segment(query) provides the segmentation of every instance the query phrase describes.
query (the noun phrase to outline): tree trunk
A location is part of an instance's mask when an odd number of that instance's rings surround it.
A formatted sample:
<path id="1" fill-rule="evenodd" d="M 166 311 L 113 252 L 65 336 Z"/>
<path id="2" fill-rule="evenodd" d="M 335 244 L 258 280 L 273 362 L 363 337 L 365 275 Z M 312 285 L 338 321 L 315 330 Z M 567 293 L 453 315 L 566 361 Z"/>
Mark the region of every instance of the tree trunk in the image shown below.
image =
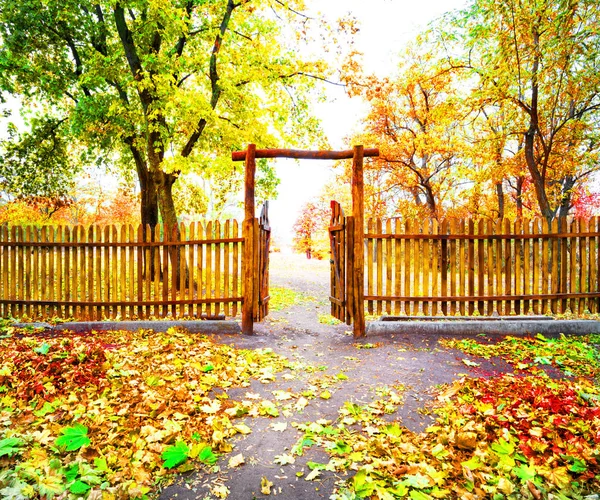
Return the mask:
<path id="1" fill-rule="evenodd" d="M 516 181 L 515 194 L 515 198 L 517 214 L 518 219 L 523 217 L 523 205 L 522 192 L 524 180 L 524 176 L 519 176 Z"/>
<path id="2" fill-rule="evenodd" d="M 501 220 L 504 218 L 505 210 L 505 202 L 504 198 L 503 185 L 501 180 L 500 182 L 496 183 L 496 191 L 498 203 L 498 219 Z"/>

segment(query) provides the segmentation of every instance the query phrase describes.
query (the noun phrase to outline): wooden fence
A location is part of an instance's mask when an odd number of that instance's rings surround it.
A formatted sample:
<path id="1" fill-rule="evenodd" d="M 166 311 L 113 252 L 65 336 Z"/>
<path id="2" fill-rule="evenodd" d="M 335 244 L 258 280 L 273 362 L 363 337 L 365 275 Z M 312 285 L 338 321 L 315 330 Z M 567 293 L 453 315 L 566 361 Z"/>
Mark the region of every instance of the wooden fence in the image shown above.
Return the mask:
<path id="1" fill-rule="evenodd" d="M 369 220 L 365 236 L 365 298 L 369 313 L 413 315 L 493 315 L 531 314 L 599 312 L 600 218 L 588 219 L 559 219 L 549 225 L 546 220 L 500 221 L 445 220 L 439 223 L 434 220 Z"/>
<path id="2" fill-rule="evenodd" d="M 177 231 L 158 225 L 154 231 L 129 226 L 53 227 L 0 227 L 0 317 L 25 315 L 32 319 L 53 317 L 97 320 L 113 318 L 194 317 L 235 316 L 242 303 L 242 259 L 244 243 L 237 220 L 222 222 L 180 224 L 178 229 L 181 236 L 178 242 Z"/>

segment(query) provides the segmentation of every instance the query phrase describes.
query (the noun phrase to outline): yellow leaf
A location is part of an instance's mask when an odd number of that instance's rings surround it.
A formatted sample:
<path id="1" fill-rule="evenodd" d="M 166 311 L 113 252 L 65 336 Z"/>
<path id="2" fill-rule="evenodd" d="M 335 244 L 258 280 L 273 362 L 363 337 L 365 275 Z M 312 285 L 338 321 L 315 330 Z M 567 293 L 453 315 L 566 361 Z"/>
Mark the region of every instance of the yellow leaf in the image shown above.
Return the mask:
<path id="1" fill-rule="evenodd" d="M 265 495 L 270 495 L 273 484 L 272 482 L 268 480 L 264 475 L 261 479 L 261 493 Z"/>
<path id="2" fill-rule="evenodd" d="M 245 463 L 245 460 L 242 453 L 239 454 L 234 456 L 230 458 L 228 462 L 228 466 L 231 468 L 237 467 Z"/>

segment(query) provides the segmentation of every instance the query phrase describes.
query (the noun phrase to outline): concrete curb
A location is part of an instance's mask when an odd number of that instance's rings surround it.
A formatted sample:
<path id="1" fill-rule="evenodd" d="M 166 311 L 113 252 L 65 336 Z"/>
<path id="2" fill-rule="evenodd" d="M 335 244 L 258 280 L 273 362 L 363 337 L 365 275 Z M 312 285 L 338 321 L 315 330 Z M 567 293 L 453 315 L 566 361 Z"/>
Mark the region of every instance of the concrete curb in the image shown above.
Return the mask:
<path id="1" fill-rule="evenodd" d="M 152 330 L 156 332 L 164 332 L 173 327 L 180 327 L 185 329 L 192 333 L 213 334 L 241 334 L 241 328 L 239 323 L 235 321 L 207 320 L 200 321 L 111 321 L 89 322 L 67 322 L 55 326 L 45 323 L 24 323 L 14 325 L 22 328 L 26 327 L 43 328 L 49 331 L 57 332 L 70 331 L 77 333 L 82 333 L 92 331 L 124 330 L 129 331 L 136 331 L 140 329 L 145 329 Z"/>
<path id="2" fill-rule="evenodd" d="M 384 321 L 380 320 L 368 323 L 367 328 L 367 335 L 390 334 L 431 334 L 443 336 L 489 334 L 532 335 L 539 333 L 549 336 L 555 336 L 561 333 L 575 335 L 600 334 L 600 321 L 592 320 L 561 320 L 545 319 L 537 321 L 525 320 L 499 319 L 495 321 L 486 320 L 452 321 L 439 320 L 432 321 L 414 320 L 392 321 L 388 320 Z"/>

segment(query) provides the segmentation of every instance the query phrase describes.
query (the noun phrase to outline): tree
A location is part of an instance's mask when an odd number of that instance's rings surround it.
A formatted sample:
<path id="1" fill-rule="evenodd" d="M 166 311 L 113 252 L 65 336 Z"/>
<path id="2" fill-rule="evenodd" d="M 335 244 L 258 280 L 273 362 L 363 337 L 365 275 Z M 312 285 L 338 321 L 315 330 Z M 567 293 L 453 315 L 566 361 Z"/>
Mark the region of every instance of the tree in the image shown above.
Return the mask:
<path id="1" fill-rule="evenodd" d="M 73 180 L 79 169 L 70 158 L 64 133 L 62 121 L 49 117 L 39 120 L 33 119 L 30 133 L 19 134 L 13 125 L 8 127 L 8 139 L 0 141 L 0 196 L 7 201 L 21 200 L 39 205 L 44 204 L 49 207 L 64 205 L 68 200 L 68 194 L 73 185 Z"/>
<path id="2" fill-rule="evenodd" d="M 448 48 L 453 39 L 466 49 L 459 58 L 448 55 L 451 68 L 471 70 L 471 77 L 479 80 L 479 97 L 490 104 L 500 104 L 520 116 L 512 123 L 518 127 L 511 130 L 522 137 L 524 161 L 541 214 L 550 221 L 555 217 L 567 215 L 572 203 L 572 194 L 587 177 L 599 168 L 598 113 L 600 109 L 600 76 L 597 59 L 600 47 L 600 6 L 596 0 L 509 0 L 501 2 L 490 0 L 477 0 L 451 22 L 443 21 L 454 28 L 450 34 L 442 29 L 444 46 Z"/>
<path id="3" fill-rule="evenodd" d="M 133 0 L 116 2 L 80 0 L 3 0 L 0 10 L 0 89 L 21 96 L 30 103 L 41 102 L 44 110 L 52 110 L 60 115 L 72 136 L 105 155 L 117 154 L 127 168 L 135 167 L 140 189 L 142 223 L 156 225 L 160 213 L 164 222 L 172 226 L 178 220 L 171 190 L 179 175 L 194 169 L 210 177 L 211 170 L 232 169 L 225 159 L 231 150 L 249 142 L 265 146 L 274 144 L 278 137 L 285 136 L 287 142 L 301 142 L 317 135 L 319 129 L 307 110 L 306 97 L 314 81 L 306 75 L 323 76 L 324 64 L 303 62 L 293 48 L 302 31 L 294 29 L 294 21 L 309 22 L 297 12 L 303 7 L 302 1 L 251 0 Z M 285 29 L 292 30 L 294 36 L 282 37 Z"/>
<path id="4" fill-rule="evenodd" d="M 403 205 L 402 200 L 408 196 L 414 206 L 423 208 L 422 215 L 436 217 L 442 214 L 441 205 L 456 186 L 461 162 L 460 154 L 463 148 L 461 136 L 461 103 L 455 90 L 452 72 L 440 70 L 430 53 L 409 48 L 399 67 L 398 76 L 392 79 L 367 78 L 366 83 L 360 82 L 354 86 L 354 91 L 369 100 L 370 109 L 366 122 L 367 133 L 361 136 L 363 141 L 377 144 L 382 152 L 380 158 L 368 164 L 365 170 L 373 170 L 371 186 L 375 180 L 380 185 L 377 194 L 388 198 L 387 205 L 392 208 L 391 213 L 378 215 L 399 215 L 396 210 Z"/>

